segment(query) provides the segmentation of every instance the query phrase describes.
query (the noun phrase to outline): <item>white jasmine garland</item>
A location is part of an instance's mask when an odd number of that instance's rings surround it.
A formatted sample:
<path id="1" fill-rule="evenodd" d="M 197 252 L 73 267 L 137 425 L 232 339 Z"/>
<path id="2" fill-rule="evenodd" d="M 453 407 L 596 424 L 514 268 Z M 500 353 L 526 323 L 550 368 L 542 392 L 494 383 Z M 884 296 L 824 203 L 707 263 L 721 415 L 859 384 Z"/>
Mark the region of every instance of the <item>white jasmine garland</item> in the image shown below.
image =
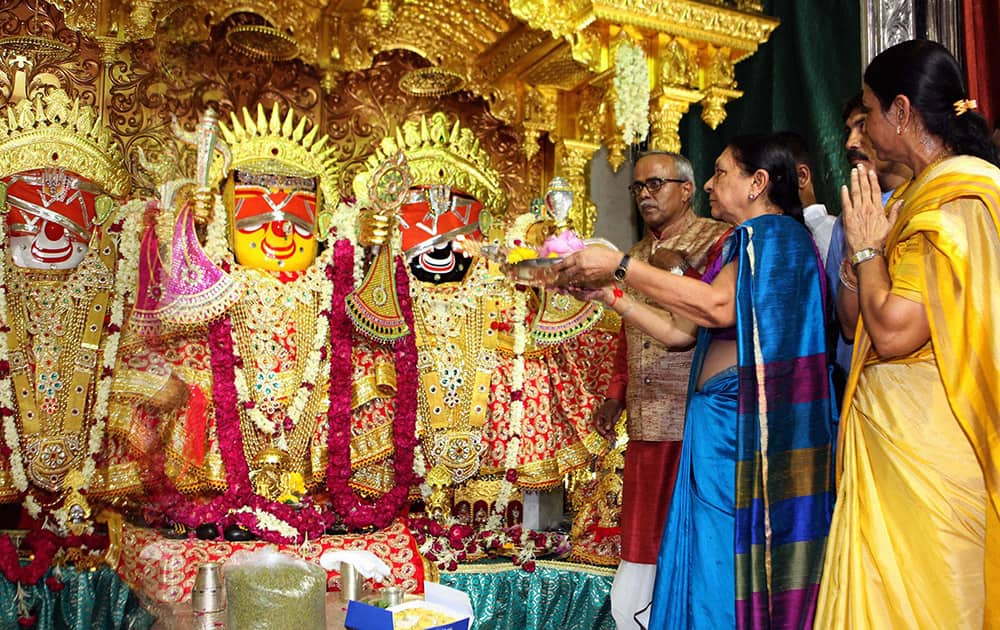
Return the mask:
<path id="1" fill-rule="evenodd" d="M 29 494 L 22 500 L 22 505 L 25 509 L 30 517 L 37 519 L 41 513 L 42 508 L 33 495 Z"/>
<path id="2" fill-rule="evenodd" d="M 96 389 L 94 413 L 95 419 L 88 440 L 88 448 L 82 472 L 84 483 L 80 490 L 87 490 L 96 473 L 96 458 L 103 446 L 106 424 L 109 414 L 108 405 L 124 319 L 124 307 L 127 296 L 131 296 L 138 284 L 138 268 L 144 201 L 136 200 L 125 205 L 120 211 L 125 217 L 118 239 L 118 255 L 110 314 L 111 331 L 106 336 Z"/>
<path id="3" fill-rule="evenodd" d="M 618 46 L 615 53 L 615 75 L 613 81 L 614 88 L 617 98 L 614 104 L 615 123 L 622 129 L 623 139 L 626 144 L 634 144 L 640 142 L 647 136 L 649 129 L 649 102 L 650 98 L 649 71 L 645 55 L 642 48 L 630 41 L 623 41 Z"/>
<path id="4" fill-rule="evenodd" d="M 243 507 L 232 512 L 233 514 L 245 513 L 252 514 L 256 519 L 259 527 L 275 532 L 285 538 L 294 540 L 299 537 L 300 532 L 288 523 L 274 515 L 270 513 L 248 507 Z"/>
<path id="5" fill-rule="evenodd" d="M 316 327 L 312 345 L 305 364 L 302 377 L 303 381 L 294 396 L 287 409 L 287 414 L 293 426 L 297 426 L 313 391 L 307 384 L 315 386 L 320 370 L 326 363 L 320 360 L 329 337 L 330 328 L 319 323 Z M 325 278 L 325 270 L 332 260 L 333 248 L 332 243 L 328 243 L 328 247 L 300 279 L 294 285 L 303 285 L 302 291 L 313 296 L 320 308 L 324 308 L 331 303 L 333 291 L 332 283 Z M 274 421 L 266 417 L 260 409 L 255 406 L 246 410 L 255 426 L 262 432 L 272 436 L 279 428 Z M 251 397 L 247 373 L 249 369 L 245 366 L 237 371 L 241 373 L 234 381 L 240 401 L 250 401 Z M 234 353 L 239 360 L 239 344 L 235 337 L 236 331 L 234 326 L 233 331 L 233 345 Z M 285 439 L 283 434 L 279 439 Z"/>
<path id="6" fill-rule="evenodd" d="M 206 240 L 204 250 L 210 260 L 218 264 L 228 263 L 232 266 L 234 259 L 229 244 L 227 230 L 228 226 L 227 213 L 220 195 L 214 195 L 213 217 L 206 230 Z"/>
<path id="7" fill-rule="evenodd" d="M 345 239 L 356 245 L 358 241 L 358 204 L 349 202 L 342 200 L 336 207 L 335 211 L 331 215 L 331 233 L 327 235 L 322 235 L 324 239 L 334 240 Z M 360 277 L 355 268 L 355 278 Z"/>
<path id="8" fill-rule="evenodd" d="M 516 469 L 520 452 L 520 445 L 524 414 L 524 402 L 520 396 L 510 402 L 507 451 L 505 455 L 505 475 L 502 480 L 493 511 L 487 522 L 487 529 L 496 529 L 502 526 L 504 514 L 514 490 L 514 483 L 507 479 L 506 472 Z M 527 298 L 525 292 L 515 290 L 512 316 L 513 348 L 514 357 L 511 373 L 511 391 L 523 395 L 525 371 L 524 353 L 526 348 L 527 330 Z"/>
<path id="9" fill-rule="evenodd" d="M 26 492 L 28 483 L 24 469 L 19 436 L 15 417 L 12 413 L 4 418 L 3 427 L 4 438 L 6 445 L 11 450 L 10 461 L 10 474 L 15 487 L 20 492 Z M 0 255 L 2 259 L 0 263 L 0 325 L 5 329 L 9 328 L 6 294 L 6 222 L 4 217 L 0 217 Z M 0 406 L 13 411 L 15 408 L 10 375 L 0 380 Z M 9 363 L 9 335 L 5 333 L 0 333 L 0 362 Z M 41 511 L 36 502 L 34 505 Z"/>
<path id="10" fill-rule="evenodd" d="M 432 496 L 433 490 L 426 480 L 427 471 L 426 462 L 422 447 L 418 445 L 415 449 L 413 464 L 414 473 L 420 478 L 421 482 L 419 487 L 422 497 L 426 500 Z"/>

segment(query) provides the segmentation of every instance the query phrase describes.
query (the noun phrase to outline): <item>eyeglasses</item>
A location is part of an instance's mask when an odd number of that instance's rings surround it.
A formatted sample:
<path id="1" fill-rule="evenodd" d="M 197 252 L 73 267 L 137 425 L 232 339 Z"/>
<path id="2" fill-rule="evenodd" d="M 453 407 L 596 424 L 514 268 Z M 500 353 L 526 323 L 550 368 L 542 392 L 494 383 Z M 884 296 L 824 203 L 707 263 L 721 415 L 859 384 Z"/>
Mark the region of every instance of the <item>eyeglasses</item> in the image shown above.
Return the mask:
<path id="1" fill-rule="evenodd" d="M 687 180 L 676 178 L 650 178 L 644 181 L 637 181 L 628 186 L 628 190 L 633 197 L 637 197 L 644 188 L 652 195 L 657 193 L 660 189 L 668 183 L 685 183 Z"/>

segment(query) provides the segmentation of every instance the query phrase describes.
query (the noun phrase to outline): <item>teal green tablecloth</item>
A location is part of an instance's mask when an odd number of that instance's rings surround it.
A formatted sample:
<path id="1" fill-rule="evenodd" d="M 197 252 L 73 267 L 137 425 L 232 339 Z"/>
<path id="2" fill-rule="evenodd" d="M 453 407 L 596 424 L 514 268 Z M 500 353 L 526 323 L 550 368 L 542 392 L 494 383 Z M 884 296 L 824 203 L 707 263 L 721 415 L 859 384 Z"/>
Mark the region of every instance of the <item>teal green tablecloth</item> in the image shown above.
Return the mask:
<path id="1" fill-rule="evenodd" d="M 609 596 L 614 573 L 609 570 L 559 562 L 540 562 L 532 573 L 507 565 L 465 565 L 457 572 L 450 573 L 442 572 L 439 579 L 442 584 L 462 590 L 469 594 L 475 614 L 474 630 L 615 630 L 615 625 L 611 613 Z"/>
<path id="2" fill-rule="evenodd" d="M 46 586 L 44 578 L 34 585 L 23 587 L 26 597 L 25 602 L 38 619 L 35 627 L 39 630 L 149 630 L 154 620 L 141 606 L 137 598 L 111 568 L 104 566 L 96 570 L 79 572 L 70 566 L 61 570 L 64 587 L 60 592 L 53 592 Z M 17 585 L 0 576 L 0 629 L 20 630 L 18 623 L 19 614 L 16 596 Z"/>

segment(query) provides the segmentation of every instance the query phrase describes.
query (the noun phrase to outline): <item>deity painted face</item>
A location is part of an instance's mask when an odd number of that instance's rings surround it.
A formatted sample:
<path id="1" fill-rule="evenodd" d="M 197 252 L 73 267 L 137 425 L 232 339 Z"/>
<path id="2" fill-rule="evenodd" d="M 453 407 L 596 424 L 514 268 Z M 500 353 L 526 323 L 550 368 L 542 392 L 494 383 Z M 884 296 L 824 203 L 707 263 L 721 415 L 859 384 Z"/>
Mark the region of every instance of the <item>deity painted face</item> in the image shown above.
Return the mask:
<path id="1" fill-rule="evenodd" d="M 13 263 L 18 267 L 30 269 L 75 269 L 88 252 L 90 238 L 94 229 L 96 213 L 96 198 L 102 192 L 93 183 L 72 173 L 57 169 L 43 169 L 16 174 L 6 179 L 8 212 L 6 217 L 9 245 Z"/>
<path id="2" fill-rule="evenodd" d="M 478 234 L 482 205 L 479 201 L 459 191 L 444 187 L 420 186 L 411 189 L 408 198 L 401 208 L 400 219 L 400 228 L 402 232 L 402 247 L 410 263 L 411 270 L 417 279 L 434 284 L 463 280 L 471 265 L 471 258 L 452 249 L 451 243 L 458 235 L 468 235 L 474 238 Z"/>
<path id="3" fill-rule="evenodd" d="M 231 243 L 237 262 L 243 266 L 272 271 L 301 271 L 309 267 L 316 258 L 318 247 L 316 220 L 319 200 L 318 183 L 315 178 L 259 174 L 235 170 L 228 191 L 232 222 Z"/>

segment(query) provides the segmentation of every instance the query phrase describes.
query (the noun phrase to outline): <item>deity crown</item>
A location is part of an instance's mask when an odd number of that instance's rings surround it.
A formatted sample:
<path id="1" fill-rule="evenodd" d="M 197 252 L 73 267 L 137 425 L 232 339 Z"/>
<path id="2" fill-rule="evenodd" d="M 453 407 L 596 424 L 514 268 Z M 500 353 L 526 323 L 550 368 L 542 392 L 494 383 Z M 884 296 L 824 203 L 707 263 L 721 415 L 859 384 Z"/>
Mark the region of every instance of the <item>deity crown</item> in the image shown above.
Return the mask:
<path id="1" fill-rule="evenodd" d="M 480 145 L 478 140 L 470 129 L 462 127 L 457 119 L 451 126 L 445 113 L 435 112 L 429 119 L 423 115 L 420 120 L 412 120 L 397 128 L 395 135 L 386 136 L 366 162 L 366 170 L 358 174 L 352 183 L 358 199 L 367 198 L 368 181 L 382 163 L 393 158 L 400 152 L 404 154 L 415 186 L 438 184 L 447 184 L 474 197 L 494 216 L 501 216 L 506 212 L 507 197 L 500 185 L 500 180 L 489 155 Z"/>
<path id="2" fill-rule="evenodd" d="M 334 145 L 328 145 L 328 135 L 318 136 L 319 127 L 315 125 L 306 133 L 307 118 L 303 116 L 296 124 L 294 110 L 290 109 L 282 119 L 278 104 L 274 105 L 268 117 L 262 104 L 258 103 L 255 118 L 246 107 L 242 111 L 242 122 L 234 111 L 231 115 L 231 126 L 220 124 L 222 134 L 232 153 L 232 160 L 228 171 L 223 172 L 222 160 L 214 160 L 210 181 L 222 181 L 234 169 L 246 170 L 259 174 L 280 175 L 318 179 L 321 206 L 318 219 L 319 235 L 325 235 L 329 228 L 329 223 L 340 197 L 337 191 L 338 168 Z"/>
<path id="3" fill-rule="evenodd" d="M 63 169 L 81 176 L 93 182 L 112 197 L 124 197 L 131 190 L 131 179 L 119 146 L 92 107 L 70 97 L 63 89 L 52 89 L 45 93 L 37 92 L 32 99 L 26 99 L 6 108 L 6 116 L 0 115 L 0 177 L 6 177 L 17 173 L 42 169 Z"/>

